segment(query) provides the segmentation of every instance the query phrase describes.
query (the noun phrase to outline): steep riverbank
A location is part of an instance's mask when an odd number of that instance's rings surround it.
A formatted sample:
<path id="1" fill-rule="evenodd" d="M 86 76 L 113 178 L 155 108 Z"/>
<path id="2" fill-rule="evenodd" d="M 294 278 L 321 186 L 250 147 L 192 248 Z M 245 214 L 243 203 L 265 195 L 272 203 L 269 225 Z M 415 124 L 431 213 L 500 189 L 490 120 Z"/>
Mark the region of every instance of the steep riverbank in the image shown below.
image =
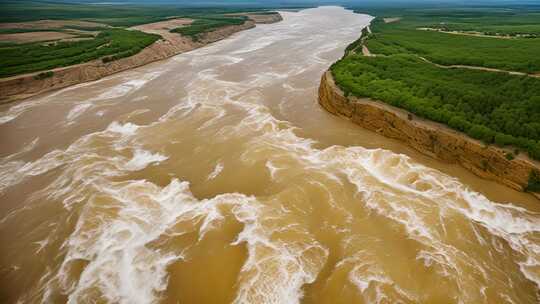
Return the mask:
<path id="1" fill-rule="evenodd" d="M 162 38 L 140 52 L 133 56 L 106 63 L 96 60 L 82 64 L 54 69 L 52 77 L 44 78 L 35 77 L 39 72 L 0 79 L 0 104 L 7 103 L 20 100 L 50 91 L 89 81 L 94 81 L 112 74 L 138 67 L 202 47 L 209 44 L 226 38 L 237 32 L 253 28 L 257 24 L 265 24 L 279 22 L 282 18 L 280 14 L 264 15 L 250 15 L 248 21 L 241 25 L 227 26 L 205 34 L 196 42 L 187 37 L 166 31 Z M 157 33 L 153 29 L 147 32 Z M 138 30 L 146 31 L 143 27 Z"/>
<path id="2" fill-rule="evenodd" d="M 350 96 L 346 97 L 340 88 L 335 84 L 331 72 L 327 71 L 323 75 L 319 90 L 319 104 L 330 113 L 348 118 L 356 124 L 385 136 L 403 141 L 420 152 L 447 162 L 457 163 L 481 177 L 497 181 L 517 190 L 523 190 L 527 184 L 531 170 L 540 170 L 540 163 L 530 159 L 522 154 L 512 160 L 506 158 L 506 150 L 491 145 L 487 146 L 481 142 L 449 128 L 441 124 L 422 119 L 406 111 L 384 103 Z"/>

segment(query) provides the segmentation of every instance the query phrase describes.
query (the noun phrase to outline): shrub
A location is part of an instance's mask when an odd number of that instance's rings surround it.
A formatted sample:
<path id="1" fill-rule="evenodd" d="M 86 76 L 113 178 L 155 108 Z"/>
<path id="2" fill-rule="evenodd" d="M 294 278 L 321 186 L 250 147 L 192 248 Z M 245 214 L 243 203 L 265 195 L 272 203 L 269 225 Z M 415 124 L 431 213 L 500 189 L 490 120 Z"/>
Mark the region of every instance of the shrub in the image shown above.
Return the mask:
<path id="1" fill-rule="evenodd" d="M 468 132 L 467 130 L 467 134 L 474 138 L 484 141 L 486 143 L 492 143 L 493 141 L 493 131 L 486 127 L 481 125 L 474 125 Z"/>
<path id="2" fill-rule="evenodd" d="M 525 189 L 526 191 L 533 192 L 540 192 L 540 172 L 537 170 L 532 170 L 530 173 L 527 187 Z"/>
<path id="3" fill-rule="evenodd" d="M 43 72 L 38 74 L 34 76 L 34 79 L 39 80 L 40 80 L 52 77 L 54 74 L 54 72 L 52 71 L 46 71 L 48 72 Z"/>

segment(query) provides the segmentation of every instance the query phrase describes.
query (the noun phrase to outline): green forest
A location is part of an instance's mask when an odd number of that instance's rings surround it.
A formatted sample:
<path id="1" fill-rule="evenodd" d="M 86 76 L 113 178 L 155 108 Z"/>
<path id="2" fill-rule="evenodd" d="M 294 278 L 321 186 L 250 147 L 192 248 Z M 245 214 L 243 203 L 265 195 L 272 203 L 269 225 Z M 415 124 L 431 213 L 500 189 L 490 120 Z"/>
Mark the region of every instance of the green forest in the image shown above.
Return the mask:
<path id="1" fill-rule="evenodd" d="M 540 7 L 536 5 L 514 7 L 510 8 L 503 5 L 499 7 L 492 5 L 488 7 L 447 7 L 441 6 L 440 8 L 432 7 L 417 7 L 411 5 L 406 8 L 386 8 L 382 7 L 368 8 L 364 7 L 360 8 L 352 7 L 357 13 L 367 13 L 381 18 L 390 17 L 403 17 L 400 21 L 400 27 L 412 29 L 420 27 L 428 27 L 437 28 L 450 31 L 464 31 L 477 32 L 492 35 L 502 35 L 517 36 L 521 35 L 530 36 L 536 36 L 540 34 Z"/>
<path id="2" fill-rule="evenodd" d="M 94 39 L 75 41 L 56 42 L 48 44 L 40 43 L 14 44 L 0 45 L 0 77 L 6 77 L 26 73 L 45 70 L 77 64 L 101 58 L 105 61 L 110 61 L 136 54 L 144 48 L 149 45 L 160 39 L 160 35 L 149 34 L 138 31 L 133 31 L 115 28 L 102 30 Z"/>
<path id="3" fill-rule="evenodd" d="M 346 55 L 330 68 L 336 82 L 347 95 L 372 98 L 407 110 L 421 117 L 442 123 L 486 143 L 517 148 L 506 156 L 512 160 L 519 151 L 526 151 L 532 158 L 540 160 L 540 78 L 523 75 L 458 68 L 442 68 L 421 59 L 423 58 L 442 65 L 460 65 L 481 66 L 528 73 L 538 73 L 540 69 L 540 39 L 534 36 L 540 32 L 540 12 L 535 10 L 483 9 L 432 9 L 393 10 L 383 9 L 367 12 L 379 16 L 372 23 L 372 35 L 363 30 L 362 38 L 352 43 L 346 50 Z M 473 31 L 498 35 L 529 35 L 526 37 L 508 37 L 500 38 L 471 36 L 421 30 L 426 27 L 443 27 L 447 28 Z M 375 57 L 364 57 L 359 50 L 364 43 Z M 537 189 L 540 180 L 537 175 L 529 187 Z M 383 20 L 388 17 L 397 18 L 388 23 Z"/>
<path id="4" fill-rule="evenodd" d="M 372 27 L 374 34 L 367 40 L 367 45 L 372 53 L 388 55 L 404 53 L 416 54 L 438 64 L 447 65 L 464 65 L 477 66 L 529 73 L 540 73 L 540 39 L 534 38 L 505 38 L 479 37 L 424 30 L 419 28 L 432 27 L 433 21 L 424 21 L 424 23 L 405 22 L 406 16 L 403 21 L 395 22 L 386 24 L 381 20 L 375 22 Z M 444 26 L 449 26 L 446 22 Z"/>
<path id="5" fill-rule="evenodd" d="M 212 31 L 218 28 L 231 25 L 241 25 L 245 23 L 248 17 L 242 16 L 236 17 L 215 17 L 197 18 L 189 25 L 173 29 L 170 31 L 182 34 L 182 35 L 191 37 L 194 41 L 198 41 L 201 34 Z"/>
<path id="6" fill-rule="evenodd" d="M 368 97 L 386 102 L 394 106 L 400 107 L 418 115 L 444 124 L 490 144 L 494 143 L 500 146 L 512 145 L 526 151 L 534 158 L 540 160 L 540 79 L 526 76 L 513 76 L 508 74 L 459 69 L 442 69 L 408 54 L 402 54 L 384 57 L 366 57 L 359 55 L 350 55 L 335 63 L 331 69 L 337 84 L 342 88 L 345 93 L 360 97 Z"/>
<path id="7" fill-rule="evenodd" d="M 143 5 L 130 4 L 118 5 L 104 3 L 100 5 L 96 5 L 81 3 L 74 3 L 47 1 L 15 0 L 2 0 L 0 10 L 0 18 L 1 22 L 21 22 L 47 19 L 58 20 L 82 20 L 96 22 L 118 27 L 127 27 L 170 19 L 172 16 L 180 18 L 200 18 L 213 17 L 226 14 L 257 11 L 261 12 L 265 12 L 268 8 L 261 7 L 237 6 L 230 8 L 225 6 L 219 7 L 185 7 L 178 5 L 153 5 L 149 4 Z"/>

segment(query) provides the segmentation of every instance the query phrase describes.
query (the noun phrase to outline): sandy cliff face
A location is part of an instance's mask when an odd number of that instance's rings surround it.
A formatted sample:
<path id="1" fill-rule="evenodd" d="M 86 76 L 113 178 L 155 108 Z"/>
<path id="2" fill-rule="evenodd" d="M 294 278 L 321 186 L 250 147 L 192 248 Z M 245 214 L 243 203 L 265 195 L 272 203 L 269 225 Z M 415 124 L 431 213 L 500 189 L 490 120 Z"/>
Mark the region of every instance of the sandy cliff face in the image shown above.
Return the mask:
<path id="1" fill-rule="evenodd" d="M 187 37 L 183 37 L 178 34 L 168 33 L 168 35 L 163 35 L 163 39 L 157 41 L 136 55 L 107 63 L 97 60 L 77 65 L 61 68 L 53 69 L 54 74 L 51 78 L 40 79 L 33 78 L 40 72 L 0 79 L 0 104 L 19 100 L 43 93 L 49 91 L 66 87 L 72 85 L 95 80 L 122 71 L 137 67 L 201 47 L 213 42 L 226 38 L 237 32 L 251 28 L 255 26 L 257 20 L 250 19 L 242 25 L 234 26 L 227 26 L 205 34 L 196 43 Z M 277 22 L 282 20 L 280 15 L 268 15 L 261 23 Z"/>
<path id="2" fill-rule="evenodd" d="M 531 170 L 540 170 L 540 163 L 532 160 L 522 154 L 512 160 L 505 158 L 506 150 L 493 146 L 487 146 L 481 142 L 453 130 L 443 125 L 422 119 L 401 109 L 380 102 L 352 97 L 345 97 L 343 93 L 335 84 L 330 71 L 323 75 L 319 91 L 319 102 L 323 108 L 336 115 L 347 117 L 355 123 L 365 128 L 379 133 L 385 136 L 403 141 L 420 152 L 445 161 L 459 164 L 482 177 L 497 181 L 517 190 L 523 190 L 527 184 Z"/>

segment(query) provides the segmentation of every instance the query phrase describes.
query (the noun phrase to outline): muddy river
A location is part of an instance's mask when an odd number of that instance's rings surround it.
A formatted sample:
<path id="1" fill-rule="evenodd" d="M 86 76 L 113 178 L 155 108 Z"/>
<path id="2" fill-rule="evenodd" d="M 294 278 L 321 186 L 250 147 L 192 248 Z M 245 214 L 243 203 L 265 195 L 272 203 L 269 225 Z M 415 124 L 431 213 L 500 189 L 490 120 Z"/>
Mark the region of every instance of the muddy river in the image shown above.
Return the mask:
<path id="1" fill-rule="evenodd" d="M 90 83 L 78 85 L 0 108 L 0 302 L 12 303 L 538 303 L 540 278 L 540 202 L 531 196 L 479 178 L 454 165 L 445 164 L 418 154 L 401 144 L 368 131 L 325 112 L 317 103 L 317 90 L 322 73 L 343 54 L 344 48 L 357 38 L 372 18 L 336 7 L 323 7 L 295 12 L 283 12 L 284 21 L 247 30 L 210 46 Z"/>

